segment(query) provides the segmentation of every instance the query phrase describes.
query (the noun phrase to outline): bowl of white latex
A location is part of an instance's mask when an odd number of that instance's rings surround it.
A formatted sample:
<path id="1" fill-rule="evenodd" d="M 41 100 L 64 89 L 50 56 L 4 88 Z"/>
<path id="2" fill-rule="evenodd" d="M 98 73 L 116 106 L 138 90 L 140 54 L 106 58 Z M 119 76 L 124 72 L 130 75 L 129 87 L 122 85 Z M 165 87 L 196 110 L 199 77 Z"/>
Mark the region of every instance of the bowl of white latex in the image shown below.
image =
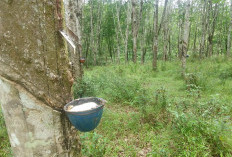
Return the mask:
<path id="1" fill-rule="evenodd" d="M 106 102 L 105 100 L 101 98 L 92 97 L 88 97 L 86 98 L 82 98 L 74 100 L 70 102 L 64 106 L 64 110 L 69 119 L 73 126 L 80 131 L 85 132 L 91 131 L 95 129 L 98 125 L 100 122 L 102 115 L 104 106 Z"/>

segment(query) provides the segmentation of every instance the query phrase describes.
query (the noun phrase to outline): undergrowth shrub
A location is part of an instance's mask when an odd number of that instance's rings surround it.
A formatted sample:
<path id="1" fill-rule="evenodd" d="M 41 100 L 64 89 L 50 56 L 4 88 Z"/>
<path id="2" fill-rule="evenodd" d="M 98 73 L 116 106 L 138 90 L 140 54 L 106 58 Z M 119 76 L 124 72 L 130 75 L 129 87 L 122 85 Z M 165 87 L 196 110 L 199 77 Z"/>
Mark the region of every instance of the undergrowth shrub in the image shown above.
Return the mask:
<path id="1" fill-rule="evenodd" d="M 146 104 L 149 102 L 150 96 L 148 92 L 144 89 L 142 80 L 138 78 L 128 77 L 129 76 L 124 76 L 124 72 L 119 69 L 118 69 L 114 71 L 100 71 L 99 70 L 97 74 L 94 73 L 90 75 L 86 75 L 84 76 L 82 81 L 77 81 L 74 87 L 74 92 L 75 96 L 96 96 L 105 98 L 108 101 L 112 103 L 118 103 L 137 106 Z"/>
<path id="2" fill-rule="evenodd" d="M 185 77 L 185 81 L 187 90 L 195 89 L 202 90 L 206 89 L 207 82 L 207 78 L 200 73 L 187 73 Z"/>
<path id="3" fill-rule="evenodd" d="M 169 110 L 172 115 L 172 124 L 173 130 L 171 135 L 171 139 L 173 139 L 176 144 L 178 155 L 183 156 L 225 156 L 232 153 L 232 146 L 231 144 L 232 136 L 225 136 L 232 133 L 230 118 L 231 118 L 231 106 L 223 98 L 218 95 L 212 95 L 210 99 L 198 102 L 190 100 L 185 100 L 182 102 L 178 102 L 176 107 L 169 109 Z"/>
<path id="4" fill-rule="evenodd" d="M 83 77 L 83 79 L 78 79 L 74 82 L 73 89 L 74 98 L 88 97 L 95 96 L 94 84 L 93 84 L 92 80 L 91 80 L 87 77 Z"/>
<path id="5" fill-rule="evenodd" d="M 198 117 L 193 114 L 189 114 L 179 113 L 175 112 L 177 113 L 174 113 L 173 126 L 174 130 L 173 131 L 172 137 L 177 144 L 179 153 L 182 156 L 218 156 L 222 155 L 224 156 L 229 153 L 228 149 L 224 146 L 223 142 L 221 139 L 225 133 L 225 130 L 223 126 L 223 122 L 217 121 L 207 120 L 201 117 Z"/>
<path id="6" fill-rule="evenodd" d="M 81 152 L 82 150 L 82 155 L 88 157 L 100 157 L 104 156 L 104 155 L 106 151 L 106 139 L 102 136 L 98 134 L 95 132 L 91 132 L 89 133 L 85 133 L 82 135 L 80 137 L 82 143 L 82 147 Z"/>
<path id="7" fill-rule="evenodd" d="M 160 87 L 162 88 L 157 89 L 155 93 L 155 96 L 153 101 L 152 103 L 151 101 L 149 106 L 142 106 L 141 108 L 142 118 L 142 122 L 144 123 L 148 123 L 155 126 L 156 125 L 160 125 L 158 124 L 162 123 L 166 125 L 170 120 L 170 118 L 168 108 L 168 103 L 166 90 L 164 87 Z"/>
<path id="8" fill-rule="evenodd" d="M 225 68 L 224 68 L 219 71 L 219 77 L 221 80 L 232 79 L 232 66 L 230 66 Z"/>

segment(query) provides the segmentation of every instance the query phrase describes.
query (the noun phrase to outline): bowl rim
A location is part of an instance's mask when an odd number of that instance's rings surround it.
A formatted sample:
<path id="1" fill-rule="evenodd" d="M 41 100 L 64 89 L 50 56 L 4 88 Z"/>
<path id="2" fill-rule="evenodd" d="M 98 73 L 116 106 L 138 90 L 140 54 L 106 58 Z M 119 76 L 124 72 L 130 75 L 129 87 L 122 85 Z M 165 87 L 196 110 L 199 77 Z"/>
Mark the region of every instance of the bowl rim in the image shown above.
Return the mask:
<path id="1" fill-rule="evenodd" d="M 106 101 L 104 99 L 96 97 L 84 97 L 86 98 L 81 98 L 73 100 L 68 103 L 64 106 L 64 110 L 67 114 L 80 115 L 86 115 L 91 114 L 100 110 L 101 108 L 102 110 L 105 105 L 104 104 Z M 78 101 L 82 99 L 91 99 L 94 98 L 98 99 L 101 103 L 102 104 L 96 104 L 98 105 L 97 107 L 93 109 L 89 109 L 84 111 L 80 111 L 76 112 L 67 110 L 67 107 L 72 103 Z M 77 106 L 82 104 L 77 104 L 79 105 L 74 105 Z M 88 101 L 91 102 L 95 102 L 93 101 Z"/>

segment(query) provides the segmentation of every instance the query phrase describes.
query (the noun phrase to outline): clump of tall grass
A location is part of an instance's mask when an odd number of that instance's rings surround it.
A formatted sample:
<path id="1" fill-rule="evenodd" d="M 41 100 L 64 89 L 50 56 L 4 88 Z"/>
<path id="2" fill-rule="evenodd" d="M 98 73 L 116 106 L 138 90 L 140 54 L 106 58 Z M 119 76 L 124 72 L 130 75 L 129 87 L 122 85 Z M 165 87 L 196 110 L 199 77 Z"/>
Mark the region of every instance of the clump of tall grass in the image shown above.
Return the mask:
<path id="1" fill-rule="evenodd" d="M 170 122 L 170 114 L 168 110 L 168 98 L 166 89 L 163 86 L 155 91 L 153 101 L 150 101 L 150 104 L 146 106 L 142 106 L 141 109 L 142 117 L 141 121 L 144 123 L 148 123 L 154 126 L 158 125 L 162 123 L 166 125 L 167 125 L 168 122 Z"/>
<path id="2" fill-rule="evenodd" d="M 11 154 L 10 143 L 9 141 L 7 132 L 4 120 L 3 114 L 1 112 L 1 108 L 0 110 L 0 149 L 1 147 L 0 152 L 0 156 L 3 157 L 7 157 L 12 156 Z"/>
<path id="3" fill-rule="evenodd" d="M 81 150 L 83 155 L 91 157 L 90 156 L 100 157 L 104 156 L 104 155 L 106 151 L 106 140 L 100 135 L 95 132 L 91 132 L 89 133 L 84 133 L 84 134 L 80 136 L 81 141 L 83 145 L 82 144 L 82 148 Z"/>
<path id="4" fill-rule="evenodd" d="M 149 101 L 150 94 L 147 92 L 143 86 L 144 85 L 144 81 L 142 79 L 131 76 L 130 75 L 126 75 L 124 70 L 118 68 L 115 70 L 98 70 L 90 74 L 90 73 L 86 74 L 83 76 L 83 80 L 77 80 L 74 86 L 74 93 L 75 97 L 86 96 L 96 96 L 105 98 L 108 101 L 112 103 L 118 103 L 126 105 L 132 105 L 137 106 L 142 105 L 146 105 Z"/>

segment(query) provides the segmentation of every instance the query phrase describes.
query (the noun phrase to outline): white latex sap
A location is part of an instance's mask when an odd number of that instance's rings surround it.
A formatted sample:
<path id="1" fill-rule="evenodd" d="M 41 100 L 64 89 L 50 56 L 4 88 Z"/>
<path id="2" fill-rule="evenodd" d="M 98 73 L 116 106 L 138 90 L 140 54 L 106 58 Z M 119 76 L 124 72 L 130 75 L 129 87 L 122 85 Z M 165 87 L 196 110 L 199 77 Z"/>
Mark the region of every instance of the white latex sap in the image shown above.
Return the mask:
<path id="1" fill-rule="evenodd" d="M 72 107 L 69 111 L 76 112 L 84 111 L 93 109 L 98 107 L 98 105 L 94 102 L 87 102 L 89 103 L 85 103 L 77 106 Z"/>

